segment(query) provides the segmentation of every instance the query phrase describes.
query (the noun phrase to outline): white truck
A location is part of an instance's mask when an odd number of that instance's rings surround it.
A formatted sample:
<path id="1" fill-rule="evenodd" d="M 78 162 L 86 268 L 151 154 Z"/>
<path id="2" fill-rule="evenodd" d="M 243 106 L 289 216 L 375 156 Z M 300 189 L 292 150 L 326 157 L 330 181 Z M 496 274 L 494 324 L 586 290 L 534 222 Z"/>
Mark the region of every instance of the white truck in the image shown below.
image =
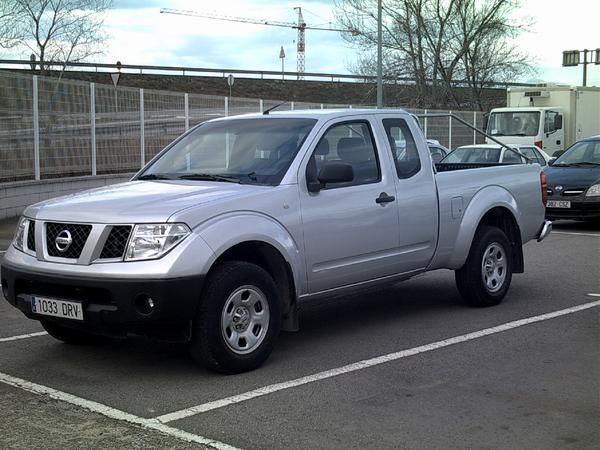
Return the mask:
<path id="1" fill-rule="evenodd" d="M 600 87 L 572 87 L 545 84 L 539 87 L 527 87 L 507 88 L 507 107 L 492 109 L 488 118 L 487 133 L 502 143 L 535 145 L 550 155 L 557 151 L 566 149 L 575 142 L 600 133 Z M 495 143 L 488 138 L 485 143 Z"/>

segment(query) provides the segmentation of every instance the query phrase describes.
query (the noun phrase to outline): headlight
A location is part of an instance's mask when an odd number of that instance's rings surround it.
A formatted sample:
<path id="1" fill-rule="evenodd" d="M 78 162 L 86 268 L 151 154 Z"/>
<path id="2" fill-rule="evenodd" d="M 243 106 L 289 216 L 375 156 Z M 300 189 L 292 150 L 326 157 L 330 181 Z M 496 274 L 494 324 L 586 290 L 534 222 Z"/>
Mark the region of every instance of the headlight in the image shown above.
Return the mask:
<path id="1" fill-rule="evenodd" d="M 160 258 L 186 238 L 191 232 L 188 226 L 184 224 L 179 223 L 177 224 L 144 224 L 135 226 L 126 252 L 125 261 L 143 260 Z"/>
<path id="2" fill-rule="evenodd" d="M 588 189 L 585 195 L 586 197 L 589 196 L 600 196 L 600 184 L 594 184 Z"/>
<path id="3" fill-rule="evenodd" d="M 25 231 L 29 224 L 29 219 L 21 217 L 18 224 L 13 241 L 13 246 L 19 250 L 23 251 Z"/>

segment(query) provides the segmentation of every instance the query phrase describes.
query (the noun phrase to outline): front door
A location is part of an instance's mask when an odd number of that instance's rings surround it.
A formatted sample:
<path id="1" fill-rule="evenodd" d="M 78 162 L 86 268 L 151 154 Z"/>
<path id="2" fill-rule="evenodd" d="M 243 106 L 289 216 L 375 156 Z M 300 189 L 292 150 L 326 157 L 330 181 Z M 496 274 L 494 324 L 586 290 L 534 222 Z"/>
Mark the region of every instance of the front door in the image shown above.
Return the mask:
<path id="1" fill-rule="evenodd" d="M 319 292 L 396 273 L 398 238 L 398 216 L 394 180 L 381 169 L 388 166 L 380 164 L 385 147 L 376 145 L 371 124 L 367 119 L 359 119 L 330 125 L 323 133 L 299 177 L 306 263 L 309 293 Z M 329 162 L 342 162 L 353 166 L 354 179 L 350 182 L 325 184 L 318 193 L 308 192 L 307 182 L 315 181 L 321 168 Z"/>

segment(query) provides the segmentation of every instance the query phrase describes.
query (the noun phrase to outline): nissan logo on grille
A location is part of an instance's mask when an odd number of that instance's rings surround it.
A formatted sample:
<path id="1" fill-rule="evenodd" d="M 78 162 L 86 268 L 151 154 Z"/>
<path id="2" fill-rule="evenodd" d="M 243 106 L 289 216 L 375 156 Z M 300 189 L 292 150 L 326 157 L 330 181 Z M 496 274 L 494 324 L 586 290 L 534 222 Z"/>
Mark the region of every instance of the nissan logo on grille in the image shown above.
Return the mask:
<path id="1" fill-rule="evenodd" d="M 62 230 L 55 239 L 55 245 L 58 251 L 63 252 L 67 251 L 73 242 L 71 234 L 68 230 Z"/>

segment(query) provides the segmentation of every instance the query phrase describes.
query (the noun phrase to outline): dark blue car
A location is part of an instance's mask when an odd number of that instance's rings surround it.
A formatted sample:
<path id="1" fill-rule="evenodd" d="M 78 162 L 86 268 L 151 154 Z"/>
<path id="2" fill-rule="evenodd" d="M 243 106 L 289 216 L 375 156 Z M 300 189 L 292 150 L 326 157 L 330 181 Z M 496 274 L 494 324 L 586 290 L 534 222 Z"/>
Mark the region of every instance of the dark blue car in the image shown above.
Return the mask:
<path id="1" fill-rule="evenodd" d="M 600 136 L 595 136 L 576 142 L 559 157 L 545 171 L 548 187 L 548 200 L 546 212 L 546 217 L 551 220 L 566 219 L 600 221 Z"/>

